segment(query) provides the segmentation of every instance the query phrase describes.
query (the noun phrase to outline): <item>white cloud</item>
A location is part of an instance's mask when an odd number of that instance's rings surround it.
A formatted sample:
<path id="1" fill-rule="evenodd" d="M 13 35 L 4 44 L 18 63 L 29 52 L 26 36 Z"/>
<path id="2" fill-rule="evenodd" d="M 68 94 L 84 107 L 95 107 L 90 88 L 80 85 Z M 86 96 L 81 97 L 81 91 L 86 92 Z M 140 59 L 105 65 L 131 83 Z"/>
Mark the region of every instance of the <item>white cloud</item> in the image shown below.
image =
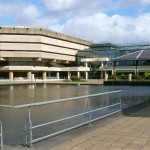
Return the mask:
<path id="1" fill-rule="evenodd" d="M 14 12 L 17 13 L 14 18 L 15 18 L 16 23 L 26 24 L 27 26 L 27 24 L 32 25 L 34 25 L 34 21 L 36 24 L 36 21 L 40 15 L 40 13 L 34 5 L 29 5 L 25 7 L 22 7 L 22 8 L 20 13 Z"/>
<path id="2" fill-rule="evenodd" d="M 30 4 L 31 5 L 22 3 L 18 2 L 20 3 L 9 3 L 11 4 L 5 3 L 0 3 L 0 16 L 6 16 L 12 18 L 15 23 L 24 24 L 26 22 L 30 24 L 32 24 L 34 20 L 35 21 L 37 19 L 40 14 L 40 13 L 34 5 Z"/>
<path id="3" fill-rule="evenodd" d="M 74 18 L 76 16 L 87 16 L 95 13 L 96 12 L 101 11 L 105 8 L 103 7 L 110 4 L 109 3 L 113 0 L 105 0 L 107 1 L 99 0 L 42 0 L 44 5 L 46 6 L 48 13 L 48 15 L 53 16 L 55 16 L 59 18 L 59 19 L 64 18 Z"/>
<path id="4" fill-rule="evenodd" d="M 49 10 L 54 11 L 60 11 L 67 10 L 73 8 L 76 4 L 77 0 L 76 1 L 74 0 L 44 0 L 44 2 L 48 8 Z"/>
<path id="5" fill-rule="evenodd" d="M 37 0 L 41 5 L 35 3 L 31 0 L 21 0 L 23 1 L 15 0 L 5 0 L 4 2 L 0 1 L 0 15 L 1 16 L 13 19 L 14 25 L 18 25 L 40 27 L 47 28 L 75 36 L 91 40 L 98 42 L 103 41 L 108 41 L 118 43 L 146 41 L 150 41 L 148 37 L 150 33 L 150 13 L 142 14 L 144 8 L 150 5 L 150 1 L 148 0 L 103 0 Z M 140 11 L 134 16 L 138 16 L 136 17 L 123 16 L 119 15 L 119 10 L 123 9 L 125 10 L 127 8 L 139 9 Z M 107 14 L 111 14 L 111 10 L 112 11 L 116 12 L 116 15 L 111 15 L 113 16 Z"/>
<path id="6" fill-rule="evenodd" d="M 142 2 L 140 3 L 147 6 L 148 5 L 150 5 L 150 1 L 148 0 L 139 0 Z"/>
<path id="7" fill-rule="evenodd" d="M 100 13 L 91 16 L 82 18 L 78 17 L 74 19 L 69 20 L 67 23 L 62 26 L 57 25 L 57 28 L 59 28 L 59 31 L 64 32 L 64 33 L 91 40 L 96 42 L 107 41 L 117 43 L 124 43 L 139 42 L 150 41 L 149 37 L 150 33 L 150 14 L 145 14 L 141 15 L 136 18 L 125 17 L 120 15 L 108 16 L 108 15 L 104 13 Z"/>
<path id="8" fill-rule="evenodd" d="M 9 3 L 3 2 L 3 4 L 0 0 L 0 17 L 7 17 L 13 21 L 14 23 L 14 25 L 31 26 L 38 27 L 42 27 L 46 28 L 47 27 L 51 24 L 57 23 L 58 19 L 51 17 L 51 19 L 47 17 L 43 16 L 43 12 L 40 11 L 36 5 L 28 3 L 26 3 L 22 1 L 18 2 L 18 0 L 16 3 L 16 0 L 11 0 L 13 1 Z M 2 24 L 0 25 L 4 25 L 6 24 Z"/>

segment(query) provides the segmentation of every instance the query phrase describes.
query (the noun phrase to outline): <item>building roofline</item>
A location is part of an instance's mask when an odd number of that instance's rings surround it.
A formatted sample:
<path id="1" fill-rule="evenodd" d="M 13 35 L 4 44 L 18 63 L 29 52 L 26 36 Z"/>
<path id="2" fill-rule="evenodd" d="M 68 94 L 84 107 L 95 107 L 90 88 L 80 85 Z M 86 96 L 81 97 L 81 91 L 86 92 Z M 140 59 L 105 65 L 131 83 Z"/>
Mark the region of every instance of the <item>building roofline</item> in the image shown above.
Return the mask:
<path id="1" fill-rule="evenodd" d="M 0 34 L 19 34 L 34 35 L 34 34 L 37 35 L 41 35 L 50 37 L 59 39 L 71 42 L 85 45 L 89 46 L 94 43 L 94 42 L 79 38 L 68 35 L 61 33 L 53 31 L 48 29 L 40 28 L 29 27 L 21 26 L 0 26 Z"/>

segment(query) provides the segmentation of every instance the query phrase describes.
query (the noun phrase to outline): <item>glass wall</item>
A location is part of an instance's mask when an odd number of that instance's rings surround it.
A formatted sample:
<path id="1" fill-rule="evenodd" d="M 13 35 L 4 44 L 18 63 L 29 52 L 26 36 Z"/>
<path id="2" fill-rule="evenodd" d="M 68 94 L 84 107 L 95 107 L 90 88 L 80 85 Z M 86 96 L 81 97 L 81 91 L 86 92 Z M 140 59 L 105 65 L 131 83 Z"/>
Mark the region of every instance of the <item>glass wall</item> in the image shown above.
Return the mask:
<path id="1" fill-rule="evenodd" d="M 150 43 L 145 43 L 133 44 L 117 45 L 110 43 L 98 43 L 90 46 L 90 48 L 83 51 L 79 51 L 77 55 L 77 61 L 78 65 L 82 65 L 84 64 L 80 62 L 81 57 L 82 58 L 99 58 L 106 57 L 111 59 L 114 58 L 131 53 L 141 50 L 150 50 Z M 122 66 L 124 65 L 129 66 L 127 65 L 132 66 L 136 65 L 136 62 L 134 61 L 122 61 L 124 62 L 120 62 L 117 64 Z M 143 61 L 138 61 L 138 65 L 150 65 L 150 61 L 148 60 L 141 60 Z M 108 62 L 107 66 L 113 66 L 113 62 Z"/>

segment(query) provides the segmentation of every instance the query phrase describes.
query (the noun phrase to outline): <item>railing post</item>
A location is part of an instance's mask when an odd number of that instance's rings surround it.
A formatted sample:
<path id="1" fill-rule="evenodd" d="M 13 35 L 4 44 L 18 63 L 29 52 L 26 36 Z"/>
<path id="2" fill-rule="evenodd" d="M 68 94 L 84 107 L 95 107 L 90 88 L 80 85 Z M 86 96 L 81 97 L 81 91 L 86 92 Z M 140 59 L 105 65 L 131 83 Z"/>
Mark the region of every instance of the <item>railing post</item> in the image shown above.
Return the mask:
<path id="1" fill-rule="evenodd" d="M 3 133 L 2 126 L 2 122 L 0 120 L 0 130 L 1 142 L 1 146 L 0 144 L 2 150 L 3 148 Z"/>
<path id="2" fill-rule="evenodd" d="M 90 97 L 88 97 L 87 104 L 88 111 L 89 119 L 89 126 L 91 126 L 91 110 L 90 101 Z"/>
<path id="3" fill-rule="evenodd" d="M 33 107 L 28 107 L 28 116 L 29 130 L 29 142 L 28 143 L 30 148 L 32 148 L 33 144 L 32 141 L 32 126 L 31 113 L 31 108 Z"/>
<path id="4" fill-rule="evenodd" d="M 120 111 L 122 111 L 122 101 L 120 96 Z"/>

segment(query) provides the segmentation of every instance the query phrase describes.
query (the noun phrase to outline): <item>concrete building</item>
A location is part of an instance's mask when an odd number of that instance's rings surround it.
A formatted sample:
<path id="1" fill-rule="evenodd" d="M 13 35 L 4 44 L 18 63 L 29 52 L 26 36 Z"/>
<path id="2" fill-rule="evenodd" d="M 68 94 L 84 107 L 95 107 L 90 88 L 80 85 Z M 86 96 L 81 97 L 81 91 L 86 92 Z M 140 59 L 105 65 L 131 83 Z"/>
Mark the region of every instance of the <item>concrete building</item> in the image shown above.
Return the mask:
<path id="1" fill-rule="evenodd" d="M 80 77 L 80 73 L 85 74 L 84 77 L 87 78 L 87 71 L 89 71 L 89 67 L 78 67 L 76 64 L 76 56 L 77 52 L 88 48 L 93 43 L 89 41 L 77 38 L 59 33 L 52 31 L 39 28 L 15 27 L 0 27 L 0 79 L 19 80 L 28 80 L 43 79 L 43 80 L 55 78 L 59 79 L 65 77 L 69 79 L 72 73 Z"/>

